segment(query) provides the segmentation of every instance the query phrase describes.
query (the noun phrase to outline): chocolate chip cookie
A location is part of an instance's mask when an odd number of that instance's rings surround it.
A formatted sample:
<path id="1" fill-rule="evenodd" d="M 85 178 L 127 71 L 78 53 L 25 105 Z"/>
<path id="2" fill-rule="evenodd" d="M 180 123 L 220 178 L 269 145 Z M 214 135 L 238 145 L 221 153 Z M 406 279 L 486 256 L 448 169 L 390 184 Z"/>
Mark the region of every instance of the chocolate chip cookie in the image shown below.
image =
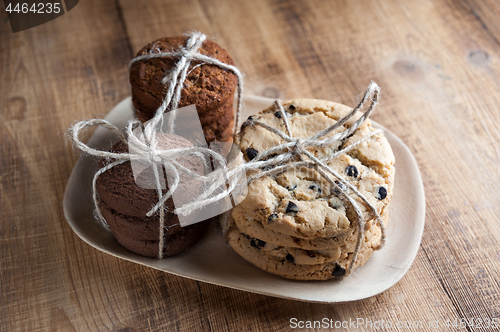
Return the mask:
<path id="1" fill-rule="evenodd" d="M 325 280 L 344 276 L 352 258 L 355 241 L 342 246 L 326 250 L 306 250 L 277 246 L 266 242 L 260 239 L 249 236 L 243 233 L 235 226 L 234 221 L 230 216 L 228 230 L 226 234 L 228 242 L 235 251 L 246 260 L 258 267 L 266 271 L 286 278 L 298 280 Z M 354 266 L 355 268 L 364 264 L 378 247 L 380 243 L 380 228 L 373 226 L 366 232 Z"/>

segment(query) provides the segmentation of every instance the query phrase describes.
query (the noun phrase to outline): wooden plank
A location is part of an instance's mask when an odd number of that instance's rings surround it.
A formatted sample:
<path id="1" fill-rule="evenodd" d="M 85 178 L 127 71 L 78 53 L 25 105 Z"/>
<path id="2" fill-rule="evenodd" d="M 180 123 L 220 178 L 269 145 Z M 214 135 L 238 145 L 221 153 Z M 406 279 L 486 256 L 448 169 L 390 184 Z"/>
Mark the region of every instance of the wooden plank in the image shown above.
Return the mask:
<path id="1" fill-rule="evenodd" d="M 468 10 L 474 15 L 485 31 L 489 33 L 491 37 L 495 39 L 497 44 L 500 44 L 500 24 L 498 20 L 500 13 L 500 7 L 497 1 L 485 0 L 480 1 L 474 0 L 462 0 L 463 6 Z M 481 58 L 483 55 L 475 55 Z"/>
<path id="2" fill-rule="evenodd" d="M 116 11 L 115 3 L 83 2 L 68 14 L 34 29 L 12 34 L 4 11 L 0 15 L 1 84 L 0 95 L 0 231 L 0 250 L 1 282 L 0 299 L 2 314 L 0 330 L 9 331 L 70 330 L 97 330 L 125 319 L 118 306 L 109 306 L 107 298 L 112 297 L 119 304 L 127 294 L 119 291 L 120 266 L 113 260 L 98 253 L 75 236 L 66 224 L 62 211 L 62 200 L 65 184 L 75 161 L 74 152 L 66 142 L 64 132 L 74 120 L 93 117 L 104 114 L 128 93 L 126 86 L 121 84 L 127 77 L 126 65 L 130 55 Z M 109 285 L 116 293 L 108 294 L 104 291 Z M 101 314 L 109 311 L 109 316 Z"/>
<path id="3" fill-rule="evenodd" d="M 500 252 L 498 248 L 500 228 L 499 112 L 499 78 L 497 4 L 487 0 L 402 2 L 398 1 L 325 1 L 291 2 L 279 0 L 233 1 L 151 1 L 139 3 L 131 0 L 110 1 L 81 1 L 69 14 L 34 29 L 12 34 L 4 13 L 0 15 L 0 221 L 0 330 L 17 331 L 56 330 L 67 331 L 110 330 L 114 331 L 215 330 L 289 331 L 291 318 L 313 321 L 325 318 L 341 321 L 353 319 L 423 322 L 438 320 L 442 326 L 446 319 L 500 317 Z M 79 240 L 65 223 L 61 203 L 64 187 L 76 159 L 70 145 L 65 143 L 64 132 L 74 120 L 104 116 L 114 105 L 128 95 L 127 62 L 145 44 L 159 37 L 176 35 L 193 30 L 203 31 L 228 50 L 244 73 L 246 93 L 282 98 L 315 97 L 353 105 L 371 79 L 383 87 L 382 102 L 374 118 L 406 141 L 420 165 L 427 193 L 427 223 L 420 251 L 414 264 L 402 281 L 383 294 L 360 302 L 331 305 L 302 303 L 246 293 L 168 275 L 102 254 Z"/>

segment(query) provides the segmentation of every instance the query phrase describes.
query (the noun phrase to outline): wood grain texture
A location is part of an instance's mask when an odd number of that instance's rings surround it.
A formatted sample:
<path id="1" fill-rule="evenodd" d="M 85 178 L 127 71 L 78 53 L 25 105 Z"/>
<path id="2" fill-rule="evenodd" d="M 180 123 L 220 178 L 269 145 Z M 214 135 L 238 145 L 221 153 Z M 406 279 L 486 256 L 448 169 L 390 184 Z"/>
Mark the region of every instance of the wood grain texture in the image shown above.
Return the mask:
<path id="1" fill-rule="evenodd" d="M 357 1 L 288 1 L 282 0 L 228 1 L 111 1 L 83 0 L 68 14 L 36 28 L 12 34 L 5 11 L 0 14 L 0 331 L 280 331 L 290 331 L 290 319 L 319 320 L 326 318 L 341 321 L 359 318 L 375 321 L 422 321 L 470 318 L 500 318 L 500 146 L 500 84 L 498 3 L 489 0 Z M 176 277 L 114 258 L 89 247 L 71 232 L 62 213 L 62 195 L 76 157 L 64 134 L 72 121 L 103 116 L 129 93 L 126 63 L 145 44 L 159 37 L 177 35 L 194 30 L 202 31 L 228 50 L 245 76 L 245 93 L 285 99 L 302 97 L 328 99 L 353 106 L 371 79 L 382 87 L 382 100 L 374 119 L 402 138 L 418 160 L 426 188 L 427 220 L 420 251 L 407 276 L 387 292 L 362 301 L 334 305 L 312 304 L 271 298 Z M 405 329 L 422 331 L 433 329 Z"/>

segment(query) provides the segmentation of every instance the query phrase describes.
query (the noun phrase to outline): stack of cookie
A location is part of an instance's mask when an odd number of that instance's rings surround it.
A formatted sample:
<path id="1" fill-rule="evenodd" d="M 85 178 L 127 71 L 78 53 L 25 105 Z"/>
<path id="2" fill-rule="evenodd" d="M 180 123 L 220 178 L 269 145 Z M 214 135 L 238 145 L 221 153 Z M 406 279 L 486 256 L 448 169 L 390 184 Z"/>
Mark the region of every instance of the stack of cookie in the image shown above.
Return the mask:
<path id="1" fill-rule="evenodd" d="M 129 250 L 140 255 L 148 257 L 157 257 L 159 252 L 160 222 L 159 214 L 148 218 L 147 213 L 158 201 L 158 195 L 155 189 L 149 189 L 138 186 L 129 160 L 127 162 L 117 165 L 105 172 L 98 178 L 96 186 L 101 202 L 100 208 L 103 216 L 109 225 L 113 235 L 120 244 Z M 185 250 L 197 242 L 203 235 L 207 229 L 209 222 L 205 221 L 181 228 L 178 217 L 174 212 L 174 202 L 171 196 L 165 203 L 165 217 L 163 257 L 172 256 Z M 159 146 L 164 150 L 193 147 L 190 141 L 179 136 L 172 134 L 158 133 L 157 138 Z M 189 195 L 201 193 L 202 188 L 201 183 L 190 177 L 182 177 L 177 189 L 177 193 Z M 203 174 L 204 166 L 201 159 L 188 156 L 178 161 L 197 174 Z M 121 140 L 112 147 L 111 152 L 120 153 L 128 153 L 128 147 Z M 140 174 L 139 182 L 144 182 L 155 177 L 150 169 Z M 104 167 L 110 160 L 102 159 L 99 166 Z M 166 188 L 162 190 L 164 195 L 169 189 Z"/>
<path id="2" fill-rule="evenodd" d="M 345 275 L 353 256 L 358 238 L 358 218 L 353 206 L 344 194 L 349 195 L 360 209 L 366 224 L 360 247 L 353 268 L 364 264 L 381 243 L 381 228 L 371 211 L 357 195 L 337 181 L 334 189 L 315 169 L 303 167 L 295 168 L 291 167 L 275 176 L 264 176 L 249 184 L 247 198 L 236 207 L 222 223 L 223 231 L 231 247 L 245 259 L 261 269 L 286 278 L 301 280 L 324 280 Z M 387 223 L 388 205 L 392 196 L 395 170 L 393 153 L 383 133 L 378 133 L 341 156 L 330 161 L 328 166 L 354 187 L 376 208 L 384 223 Z M 349 107 L 331 102 L 315 100 L 292 100 L 283 103 L 293 138 L 308 138 L 335 123 L 350 111 Z M 248 162 L 260 153 L 283 143 L 282 138 L 261 126 L 254 126 L 247 120 L 235 140 Z M 324 147 L 307 148 L 309 152 L 321 159 L 359 140 L 375 130 L 368 119 L 349 138 Z M 282 115 L 275 105 L 250 118 L 264 123 L 286 133 Z M 330 137 L 349 127 L 358 119 L 358 114 L 326 136 Z"/>
<path id="3" fill-rule="evenodd" d="M 215 65 L 192 60 L 181 94 L 181 98 L 179 102 L 179 108 L 195 104 L 206 141 L 232 142 L 234 119 L 233 101 L 237 82 L 236 74 Z M 179 58 L 155 58 L 134 63 L 130 69 L 130 79 L 132 94 L 132 100 L 138 117 L 143 123 L 151 119 L 162 102 L 169 87 L 169 83 L 161 82 L 179 60 Z M 181 48 L 186 46 L 189 36 L 161 38 L 145 46 L 138 52 L 137 56 L 154 53 L 177 52 Z M 234 65 L 234 62 L 226 50 L 211 40 L 206 40 L 199 49 L 199 53 L 218 60 L 229 65 Z"/>

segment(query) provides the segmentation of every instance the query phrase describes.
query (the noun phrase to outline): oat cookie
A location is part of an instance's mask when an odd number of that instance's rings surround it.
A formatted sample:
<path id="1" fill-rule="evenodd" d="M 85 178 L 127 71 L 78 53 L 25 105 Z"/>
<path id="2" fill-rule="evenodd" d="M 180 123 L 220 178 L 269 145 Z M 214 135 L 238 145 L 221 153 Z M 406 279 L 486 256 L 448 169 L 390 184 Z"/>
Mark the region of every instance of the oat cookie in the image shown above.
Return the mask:
<path id="1" fill-rule="evenodd" d="M 207 142 L 218 141 L 232 142 L 232 136 L 227 134 L 229 127 L 232 135 L 234 118 L 233 102 L 237 84 L 237 76 L 233 73 L 215 65 L 193 60 L 190 65 L 186 79 L 183 83 L 183 87 L 179 104 L 179 108 L 195 104 L 203 131 Z M 155 115 L 156 111 L 161 104 L 168 90 L 168 84 L 163 83 L 164 76 L 178 63 L 179 58 L 156 58 L 134 63 L 130 69 L 130 81 L 132 92 L 132 101 L 136 110 L 137 117 L 143 122 L 150 120 Z M 176 52 L 185 47 L 189 36 L 178 36 L 159 39 L 146 45 L 138 52 L 137 56 L 148 54 L 166 52 Z M 205 40 L 199 49 L 199 53 L 218 60 L 229 65 L 234 65 L 234 62 L 226 50 L 211 40 Z"/>

